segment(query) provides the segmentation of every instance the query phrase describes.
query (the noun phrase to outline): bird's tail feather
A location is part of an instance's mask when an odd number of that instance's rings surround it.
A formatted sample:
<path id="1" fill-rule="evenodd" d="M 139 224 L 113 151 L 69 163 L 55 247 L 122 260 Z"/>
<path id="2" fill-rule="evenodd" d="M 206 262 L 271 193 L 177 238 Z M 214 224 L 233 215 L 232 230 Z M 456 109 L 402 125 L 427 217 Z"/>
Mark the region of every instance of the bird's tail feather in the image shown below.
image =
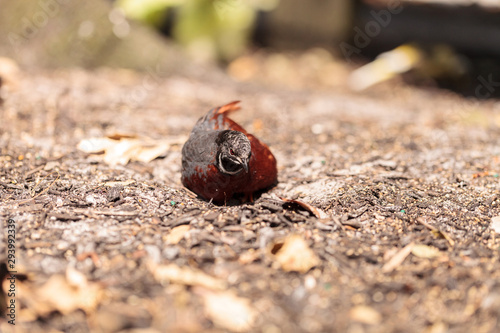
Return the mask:
<path id="1" fill-rule="evenodd" d="M 215 115 L 224 114 L 228 114 L 232 112 L 240 109 L 239 103 L 241 102 L 239 101 L 234 101 L 219 107 L 215 109 Z"/>

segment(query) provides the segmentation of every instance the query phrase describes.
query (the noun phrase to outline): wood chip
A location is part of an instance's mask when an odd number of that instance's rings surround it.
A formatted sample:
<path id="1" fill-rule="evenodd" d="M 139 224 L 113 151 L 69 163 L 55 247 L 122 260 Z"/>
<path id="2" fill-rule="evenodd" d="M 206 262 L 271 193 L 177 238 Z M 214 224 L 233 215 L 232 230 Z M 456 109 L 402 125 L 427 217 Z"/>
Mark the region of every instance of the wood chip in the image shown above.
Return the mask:
<path id="1" fill-rule="evenodd" d="M 234 292 L 230 291 L 216 292 L 203 290 L 201 292 L 198 288 L 197 293 L 202 295 L 204 301 L 206 314 L 213 322 L 217 327 L 234 332 L 248 332 L 255 323 L 258 313 L 252 305 L 249 299 L 237 296 Z"/>
<path id="2" fill-rule="evenodd" d="M 410 252 L 414 255 L 420 258 L 432 259 L 433 258 L 439 257 L 441 253 L 439 249 L 435 247 L 422 244 L 415 244 Z"/>
<path id="3" fill-rule="evenodd" d="M 359 322 L 364 324 L 371 325 L 377 325 L 381 323 L 382 317 L 380 313 L 373 308 L 369 306 L 363 305 L 359 305 L 352 308 L 349 312 L 349 316 L 351 320 Z"/>
<path id="4" fill-rule="evenodd" d="M 54 217 L 59 220 L 68 221 L 66 220 L 74 221 L 81 220 L 83 217 L 75 215 L 68 214 L 62 213 L 49 213 L 48 216 Z"/>
<path id="5" fill-rule="evenodd" d="M 492 230 L 496 233 L 500 234 L 500 216 L 496 216 L 491 219 L 491 225 L 490 225 Z"/>
<path id="6" fill-rule="evenodd" d="M 286 271 L 296 271 L 301 273 L 305 273 L 315 266 L 319 265 L 320 261 L 316 254 L 309 247 L 304 239 L 298 235 L 289 235 L 284 241 L 274 244 L 273 248 L 281 246 L 277 252 L 274 255 L 275 260 L 280 264 L 282 269 Z"/>
<path id="7" fill-rule="evenodd" d="M 64 315 L 69 314 L 78 309 L 81 309 L 88 313 L 93 312 L 102 299 L 103 295 L 102 287 L 97 283 L 87 281 L 86 277 L 81 273 L 73 269 L 69 268 L 65 275 L 52 275 L 45 283 L 41 285 L 30 282 L 19 283 L 18 285 L 20 298 L 27 304 L 29 304 L 31 310 L 40 316 L 46 316 L 55 311 L 62 313 Z"/>
<path id="8" fill-rule="evenodd" d="M 174 245 L 179 243 L 185 236 L 188 231 L 190 230 L 190 226 L 188 225 L 181 225 L 174 228 L 167 234 L 163 236 L 164 241 L 168 244 Z"/>
<path id="9" fill-rule="evenodd" d="M 157 265 L 153 263 L 149 263 L 149 268 L 156 280 L 161 283 L 167 282 L 193 286 L 201 286 L 209 289 L 218 290 L 222 290 L 226 289 L 227 285 L 225 281 L 211 276 L 199 270 L 188 267 L 180 267 L 174 264 L 164 265 Z"/>
<path id="10" fill-rule="evenodd" d="M 450 245 L 450 246 L 454 246 L 455 242 L 451 237 L 450 235 L 443 231 L 442 231 L 428 223 L 425 218 L 421 217 L 420 217 L 416 219 L 417 221 L 418 222 L 426 227 L 437 237 L 443 238 L 447 240 Z"/>
<path id="11" fill-rule="evenodd" d="M 297 205 L 301 207 L 312 214 L 316 217 L 320 219 L 325 219 L 329 217 L 324 211 L 305 202 L 297 200 L 289 199 L 284 198 L 280 197 L 281 200 L 285 201 L 285 203 L 293 204 Z"/>
<path id="12" fill-rule="evenodd" d="M 387 273 L 391 272 L 396 268 L 401 265 L 406 258 L 411 252 L 414 246 L 414 242 L 411 242 L 411 243 L 407 245 L 393 256 L 390 258 L 388 262 L 386 262 L 382 268 L 382 272 Z"/>

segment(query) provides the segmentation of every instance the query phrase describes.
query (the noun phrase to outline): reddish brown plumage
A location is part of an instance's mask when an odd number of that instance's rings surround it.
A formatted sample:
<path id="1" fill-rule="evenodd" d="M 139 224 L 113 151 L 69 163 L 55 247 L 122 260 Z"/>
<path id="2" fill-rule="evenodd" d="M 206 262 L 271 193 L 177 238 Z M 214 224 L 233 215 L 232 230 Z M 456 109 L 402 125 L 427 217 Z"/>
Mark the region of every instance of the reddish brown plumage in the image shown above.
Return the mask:
<path id="1" fill-rule="evenodd" d="M 185 186 L 205 199 L 221 203 L 227 202 L 235 193 L 243 193 L 247 199 L 251 199 L 254 192 L 272 186 L 277 180 L 276 160 L 268 146 L 244 129 L 238 124 L 228 117 L 230 113 L 239 109 L 238 102 L 233 102 L 211 110 L 198 121 L 183 148 L 182 155 L 182 182 Z M 250 143 L 251 153 L 248 163 L 248 172 L 242 171 L 234 175 L 222 173 L 216 164 L 218 147 L 216 141 L 220 134 L 227 130 L 237 131 L 246 135 Z"/>

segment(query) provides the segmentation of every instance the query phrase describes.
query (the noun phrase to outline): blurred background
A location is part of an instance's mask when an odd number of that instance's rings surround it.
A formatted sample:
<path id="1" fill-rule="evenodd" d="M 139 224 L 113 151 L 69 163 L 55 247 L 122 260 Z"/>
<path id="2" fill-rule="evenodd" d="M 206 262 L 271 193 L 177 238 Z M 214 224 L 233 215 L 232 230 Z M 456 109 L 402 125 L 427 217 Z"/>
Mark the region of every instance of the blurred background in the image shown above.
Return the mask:
<path id="1" fill-rule="evenodd" d="M 0 56 L 12 59 L 23 69 L 74 67 L 92 68 L 105 67 L 127 68 L 152 73 L 160 78 L 175 74 L 198 75 L 213 75 L 207 68 L 225 72 L 235 80 L 284 85 L 291 88 L 310 89 L 344 88 L 354 91 L 366 91 L 385 82 L 406 84 L 453 91 L 464 96 L 480 99 L 500 97 L 500 0 L 308 0 L 118 0 L 90 0 L 85 2 L 73 0 L 26 0 L 20 1 L 0 0 Z"/>

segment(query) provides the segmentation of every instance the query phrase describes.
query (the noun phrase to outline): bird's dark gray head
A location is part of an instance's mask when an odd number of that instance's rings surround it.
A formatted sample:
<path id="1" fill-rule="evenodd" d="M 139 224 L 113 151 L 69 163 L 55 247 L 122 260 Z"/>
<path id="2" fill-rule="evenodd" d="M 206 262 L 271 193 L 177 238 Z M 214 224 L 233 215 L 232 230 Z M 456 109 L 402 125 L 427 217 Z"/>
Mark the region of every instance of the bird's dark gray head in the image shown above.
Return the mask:
<path id="1" fill-rule="evenodd" d="M 243 170 L 248 171 L 248 165 L 251 154 L 251 145 L 249 140 L 245 134 L 239 131 L 225 130 L 220 133 L 216 141 L 217 146 L 216 167 L 223 173 L 229 175 L 234 175 L 239 173 Z"/>

